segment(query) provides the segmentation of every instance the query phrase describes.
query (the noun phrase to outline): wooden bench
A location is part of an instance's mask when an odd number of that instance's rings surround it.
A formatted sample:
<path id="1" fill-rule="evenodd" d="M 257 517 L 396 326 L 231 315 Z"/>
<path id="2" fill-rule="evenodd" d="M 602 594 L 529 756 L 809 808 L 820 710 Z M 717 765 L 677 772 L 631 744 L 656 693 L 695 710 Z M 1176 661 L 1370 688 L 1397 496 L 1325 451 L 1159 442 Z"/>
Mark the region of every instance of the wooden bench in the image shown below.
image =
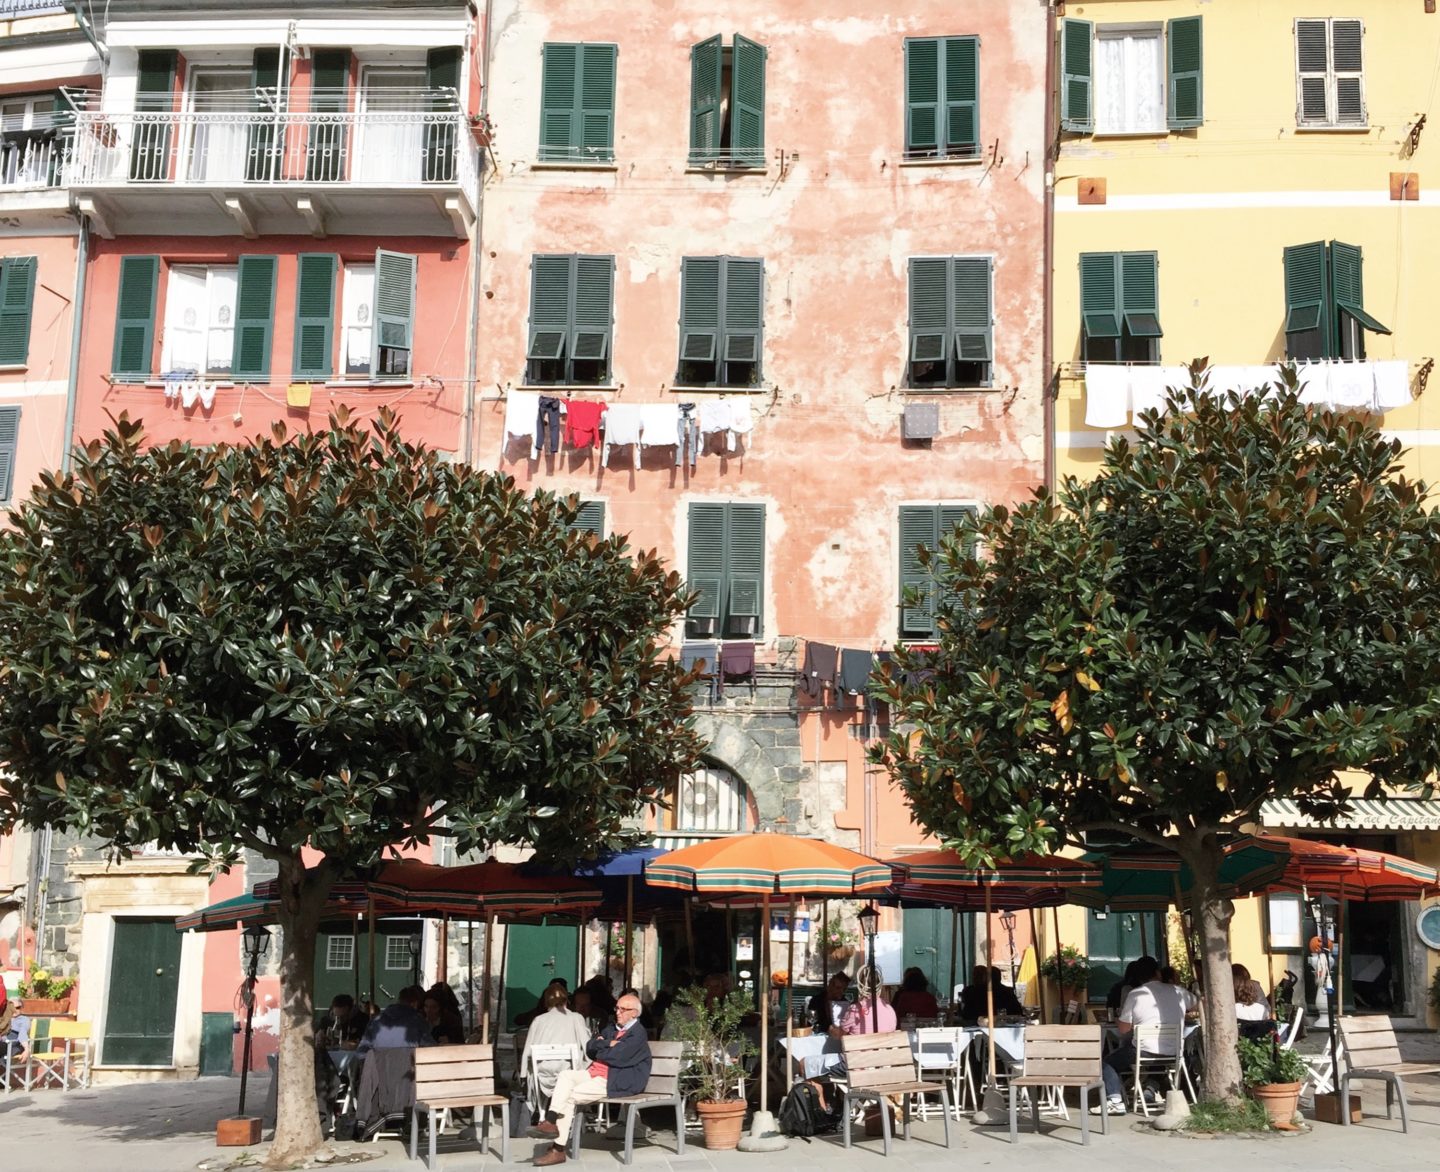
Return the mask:
<path id="1" fill-rule="evenodd" d="M 1341 1123 L 1350 1125 L 1350 1111 L 1343 1108 L 1348 1102 L 1349 1083 L 1353 1080 L 1383 1080 L 1386 1085 L 1387 1118 L 1393 1118 L 1393 1101 L 1398 1095 L 1403 1132 L 1408 1132 L 1408 1112 L 1403 1080 L 1406 1076 L 1440 1073 L 1440 1064 L 1409 1063 L 1402 1060 L 1391 1019 L 1387 1016 L 1340 1017 L 1339 1025 L 1344 1044 L 1345 1070 L 1339 1076 L 1339 1096 Z"/>
<path id="2" fill-rule="evenodd" d="M 951 1147 L 949 1094 L 945 1082 L 917 1081 L 915 1061 L 908 1034 L 902 1030 L 886 1033 L 847 1035 L 841 1039 L 848 1085 L 843 1090 L 844 1103 L 843 1142 L 845 1149 L 852 1146 L 850 1108 L 851 1099 L 879 1101 L 884 1156 L 890 1154 L 892 1131 L 886 1100 L 891 1095 L 900 1095 L 904 1139 L 910 1139 L 910 1095 L 938 1093 L 941 1099 L 945 1146 Z"/>
<path id="3" fill-rule="evenodd" d="M 473 1109 L 482 1155 L 488 1142 L 490 1118 L 488 1107 L 498 1108 L 500 1116 L 500 1159 L 502 1164 L 508 1161 L 509 1097 L 495 1092 L 493 1045 L 465 1045 L 418 1047 L 415 1051 L 415 1108 L 412 1114 L 409 1155 L 412 1160 L 417 1158 L 419 1118 L 422 1112 L 428 1114 L 428 1157 L 425 1161 L 426 1169 L 433 1169 L 437 1158 L 438 1117 L 445 1109 Z"/>
<path id="4" fill-rule="evenodd" d="M 1018 1142 L 1018 1102 L 1021 1089 L 1052 1087 L 1080 1089 L 1080 1110 L 1082 1145 L 1089 1143 L 1089 1092 L 1095 1088 L 1099 1105 L 1105 1106 L 1102 1071 L 1102 1025 L 1076 1025 L 1030 1026 L 1024 1029 L 1024 1074 L 1010 1076 L 1008 1089 L 1010 1142 Z M 1030 1100 L 1034 1132 L 1040 1134 L 1039 1094 L 1031 1093 Z M 1101 1110 L 1101 1134 L 1108 1134 L 1108 1112 Z"/>
<path id="5" fill-rule="evenodd" d="M 679 1087 L 683 1048 L 680 1042 L 651 1041 L 649 1045 L 651 1054 L 651 1072 L 644 1091 L 636 1095 L 604 1098 L 576 1105 L 570 1131 L 569 1154 L 571 1159 L 578 1158 L 583 1129 L 580 1113 L 590 1107 L 612 1105 L 626 1108 L 623 1163 L 630 1166 L 633 1159 L 634 1134 L 639 1108 L 670 1105 L 675 1111 L 677 1156 L 683 1156 L 685 1145 L 684 1100 Z"/>

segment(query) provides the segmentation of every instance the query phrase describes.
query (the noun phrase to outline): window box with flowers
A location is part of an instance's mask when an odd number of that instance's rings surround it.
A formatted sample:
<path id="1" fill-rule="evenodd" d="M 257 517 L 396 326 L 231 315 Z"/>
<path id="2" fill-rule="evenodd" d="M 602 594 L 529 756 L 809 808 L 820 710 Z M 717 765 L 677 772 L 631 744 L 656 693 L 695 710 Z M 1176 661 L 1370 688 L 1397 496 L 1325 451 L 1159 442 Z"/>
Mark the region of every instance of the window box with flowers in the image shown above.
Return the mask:
<path id="1" fill-rule="evenodd" d="M 69 1012 L 71 995 L 76 983 L 76 977 L 55 977 L 47 970 L 32 962 L 28 967 L 27 977 L 20 982 L 17 989 L 17 995 L 27 1016 L 59 1016 Z"/>

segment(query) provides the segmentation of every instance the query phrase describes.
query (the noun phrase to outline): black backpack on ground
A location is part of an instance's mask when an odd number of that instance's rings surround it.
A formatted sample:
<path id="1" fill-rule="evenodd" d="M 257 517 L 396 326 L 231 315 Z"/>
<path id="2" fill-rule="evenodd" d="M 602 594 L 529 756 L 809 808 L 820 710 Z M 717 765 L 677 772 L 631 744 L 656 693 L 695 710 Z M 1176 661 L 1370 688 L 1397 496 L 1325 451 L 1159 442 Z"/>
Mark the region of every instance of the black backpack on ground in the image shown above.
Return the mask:
<path id="1" fill-rule="evenodd" d="M 779 1129 L 786 1135 L 808 1139 L 810 1136 L 835 1131 L 839 1123 L 839 1110 L 827 1111 L 823 1106 L 818 1088 L 810 1082 L 800 1082 L 793 1086 L 782 1101 L 778 1116 Z M 832 1098 L 839 1099 L 838 1092 L 832 1092 Z"/>

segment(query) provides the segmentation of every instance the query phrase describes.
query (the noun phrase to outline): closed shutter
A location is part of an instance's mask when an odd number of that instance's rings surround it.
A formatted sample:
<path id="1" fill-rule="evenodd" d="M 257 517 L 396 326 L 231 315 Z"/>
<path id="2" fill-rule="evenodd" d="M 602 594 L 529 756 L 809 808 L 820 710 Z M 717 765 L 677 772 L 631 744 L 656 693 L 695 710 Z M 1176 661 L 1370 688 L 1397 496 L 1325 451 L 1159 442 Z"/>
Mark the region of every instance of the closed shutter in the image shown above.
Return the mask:
<path id="1" fill-rule="evenodd" d="M 992 261 L 989 257 L 974 258 L 952 258 L 952 299 L 956 354 L 959 360 L 969 362 L 989 362 L 993 356 L 992 333 Z"/>
<path id="2" fill-rule="evenodd" d="M 579 112 L 581 157 L 587 161 L 613 161 L 613 142 L 617 46 L 612 44 L 585 44 L 581 50 L 580 108 Z"/>
<path id="3" fill-rule="evenodd" d="M 972 36 L 946 38 L 943 43 L 944 67 L 945 155 L 965 157 L 979 154 L 979 95 L 978 70 L 979 38 Z"/>
<path id="4" fill-rule="evenodd" d="M 724 263 L 725 282 L 724 291 L 724 362 L 760 363 L 761 354 L 761 336 L 763 320 L 763 260 L 750 258 L 725 258 Z"/>
<path id="5" fill-rule="evenodd" d="M 1184 129 L 1203 125 L 1203 53 L 1202 16 L 1171 19 L 1167 23 L 1167 124 L 1170 129 Z"/>
<path id="6" fill-rule="evenodd" d="M 333 254 L 300 254 L 297 259 L 296 318 L 292 370 L 294 377 L 302 379 L 329 378 L 333 372 L 334 300 L 338 257 Z"/>
<path id="7" fill-rule="evenodd" d="M 765 506 L 757 504 L 733 504 L 728 507 L 728 579 L 724 633 L 757 636 L 761 633 L 765 552 Z"/>
<path id="8" fill-rule="evenodd" d="M 372 364 L 373 378 L 409 378 L 413 372 L 413 321 L 415 309 L 417 256 L 377 249 L 376 257 L 374 352 Z"/>
<path id="9" fill-rule="evenodd" d="M 905 152 L 907 156 L 933 156 L 938 152 L 940 137 L 940 40 L 936 38 L 912 38 L 905 41 L 906 121 Z"/>
<path id="10" fill-rule="evenodd" d="M 350 53 L 345 49 L 315 49 L 312 58 L 312 90 L 310 98 L 310 111 L 319 114 L 338 114 L 345 111 L 348 100 Z M 344 120 L 318 121 L 310 126 L 308 137 L 307 180 L 314 182 L 334 182 L 343 178 L 346 136 Z"/>
<path id="11" fill-rule="evenodd" d="M 269 382 L 274 306 L 278 257 L 262 255 L 244 255 L 239 258 L 238 267 L 232 370 L 234 378 Z"/>
<path id="12" fill-rule="evenodd" d="M 734 37 L 732 60 L 731 153 L 736 162 L 762 167 L 765 163 L 765 137 L 764 133 L 767 49 L 737 33 Z"/>
<path id="13" fill-rule="evenodd" d="M 1360 20 L 1334 19 L 1330 22 L 1331 36 L 1331 59 L 1334 76 L 1334 122 L 1339 125 L 1366 125 L 1368 118 L 1364 92 L 1363 51 L 1363 24 Z"/>
<path id="14" fill-rule="evenodd" d="M 698 595 L 689 612 L 689 620 L 714 620 L 710 633 L 719 633 L 722 614 L 726 567 L 726 518 L 724 504 L 692 503 L 689 508 L 687 571 L 687 588 Z"/>
<path id="15" fill-rule="evenodd" d="M 573 160 L 579 157 L 579 130 L 577 110 L 580 45 L 547 43 L 543 46 L 541 78 L 542 83 L 540 148 L 539 157 L 541 161 Z"/>
<path id="16" fill-rule="evenodd" d="M 706 363 L 717 360 L 720 319 L 720 288 L 722 257 L 684 257 L 682 261 L 682 275 L 680 330 L 680 362 Z"/>
<path id="17" fill-rule="evenodd" d="M 1284 330 L 1287 336 L 1287 356 L 1292 357 L 1329 357 L 1331 347 L 1328 340 L 1331 334 L 1328 306 L 1329 277 L 1325 243 L 1316 241 L 1298 246 L 1285 247 L 1283 253 L 1286 312 Z"/>
<path id="18" fill-rule="evenodd" d="M 131 149 L 130 179 L 134 181 L 161 181 L 169 178 L 169 148 L 172 130 L 171 118 L 142 116 L 170 113 L 173 109 L 178 52 L 174 49 L 140 50 L 138 57 L 135 109 L 141 117 L 137 119 Z"/>
<path id="19" fill-rule="evenodd" d="M 1161 337 L 1162 332 L 1158 317 L 1158 256 L 1151 252 L 1128 252 L 1121 254 L 1120 300 L 1124 326 L 1132 337 Z"/>
<path id="20" fill-rule="evenodd" d="M 953 533 L 955 529 L 969 521 L 978 512 L 973 506 L 943 505 L 938 508 L 938 527 L 937 538 L 941 540 Z M 938 589 L 939 606 L 954 605 L 960 597 L 958 592 L 948 589 Z M 964 551 L 967 555 L 973 553 L 974 544 L 973 540 L 967 540 Z"/>
<path id="21" fill-rule="evenodd" d="M 112 357 L 112 373 L 118 376 L 132 376 L 129 381 L 142 381 L 151 372 L 159 265 L 158 256 L 130 256 L 122 258 L 118 288 L 116 326 Z"/>
<path id="22" fill-rule="evenodd" d="M 948 258 L 911 258 L 909 264 L 910 336 L 910 359 L 912 363 L 945 361 L 950 338 L 950 328 L 948 308 Z"/>
<path id="23" fill-rule="evenodd" d="M 693 166 L 715 161 L 719 157 L 721 136 L 722 37 L 717 35 L 691 47 L 691 96 L 689 161 Z"/>
<path id="24" fill-rule="evenodd" d="M 10 257 L 0 260 L 0 365 L 21 366 L 27 363 L 37 257 Z"/>
<path id="25" fill-rule="evenodd" d="M 613 318 L 612 314 L 614 258 L 610 256 L 577 256 L 575 260 L 574 328 L 571 337 L 571 359 L 577 360 L 603 361 L 609 357 Z"/>
<path id="26" fill-rule="evenodd" d="M 934 580 L 930 569 L 921 563 L 919 549 L 922 545 L 933 554 L 938 548 L 938 512 L 934 506 L 902 506 L 899 511 L 900 567 L 900 634 L 902 638 L 918 638 L 932 636 L 935 631 Z"/>
<path id="27" fill-rule="evenodd" d="M 13 499 L 14 491 L 14 473 L 18 444 L 18 429 L 21 412 L 20 406 L 0 406 L 0 501 L 9 501 Z"/>
<path id="28" fill-rule="evenodd" d="M 1325 125 L 1331 121 L 1329 97 L 1330 90 L 1329 35 L 1328 21 L 1321 19 L 1301 19 L 1295 21 L 1295 32 L 1297 71 L 1297 125 Z"/>
<path id="29" fill-rule="evenodd" d="M 571 297 L 571 257 L 567 255 L 534 255 L 532 261 L 530 331 L 526 357 L 531 360 L 557 360 L 564 354 L 571 327 L 570 305 Z"/>
<path id="30" fill-rule="evenodd" d="M 588 532 L 598 536 L 604 536 L 605 510 L 605 502 L 601 500 L 589 500 L 581 503 L 574 518 L 569 524 L 568 529 L 573 532 Z"/>
<path id="31" fill-rule="evenodd" d="M 1063 21 L 1061 32 L 1061 130 L 1084 133 L 1094 131 L 1093 95 L 1093 22 L 1068 18 Z"/>
<path id="32" fill-rule="evenodd" d="M 246 178 L 252 181 L 270 181 L 279 178 L 281 149 L 277 149 L 277 127 L 274 118 L 276 95 L 279 85 L 279 47 L 261 47 L 252 51 L 252 91 L 251 109 L 255 117 L 250 120 L 247 132 Z M 260 91 L 268 91 L 268 96 Z"/>
<path id="33" fill-rule="evenodd" d="M 429 182 L 451 182 L 455 179 L 457 160 L 457 128 L 455 120 L 461 108 L 459 97 L 462 67 L 462 49 L 458 46 L 440 46 L 427 51 L 427 88 L 436 92 L 431 101 L 432 112 L 451 115 L 425 122 L 423 176 Z"/>
<path id="34" fill-rule="evenodd" d="M 1391 331 L 1363 308 L 1363 269 L 1362 252 L 1359 247 L 1336 241 L 1330 243 L 1330 269 L 1332 293 L 1336 308 L 1348 314 L 1367 330 L 1388 335 Z"/>
<path id="35" fill-rule="evenodd" d="M 1086 336 L 1092 338 L 1118 338 L 1121 334 L 1121 311 L 1119 301 L 1118 255 L 1113 253 L 1085 253 L 1080 255 L 1081 304 L 1082 325 Z"/>

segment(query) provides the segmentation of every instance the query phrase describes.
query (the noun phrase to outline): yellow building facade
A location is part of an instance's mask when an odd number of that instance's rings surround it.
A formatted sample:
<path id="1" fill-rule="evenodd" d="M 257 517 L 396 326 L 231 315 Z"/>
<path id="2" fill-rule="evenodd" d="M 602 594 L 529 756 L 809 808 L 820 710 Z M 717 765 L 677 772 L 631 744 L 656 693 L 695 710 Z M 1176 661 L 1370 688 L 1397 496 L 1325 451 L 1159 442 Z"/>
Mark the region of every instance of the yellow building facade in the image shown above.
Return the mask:
<path id="1" fill-rule="evenodd" d="M 1213 388 L 1254 387 L 1281 361 L 1295 360 L 1311 402 L 1375 413 L 1382 429 L 1407 445 L 1406 472 L 1431 482 L 1440 479 L 1440 401 L 1425 389 L 1440 350 L 1440 171 L 1424 164 L 1440 155 L 1440 124 L 1431 123 L 1440 82 L 1440 14 L 1421 0 L 1349 0 L 1334 6 L 1267 0 L 1235 5 L 1179 0 L 1099 0 L 1057 6 L 1054 85 L 1058 149 L 1053 169 L 1052 344 L 1057 375 L 1052 464 L 1056 477 L 1093 475 L 1110 437 L 1131 432 L 1136 414 L 1159 400 L 1192 359 L 1209 359 Z M 1421 1025 L 1434 1024 L 1425 995 L 1440 958 L 1416 933 L 1417 904 L 1351 909 L 1341 917 L 1346 946 L 1345 1001 Z M 1282 802 L 1268 805 L 1263 822 L 1276 831 L 1391 850 L 1432 864 L 1440 861 L 1440 805 L 1402 798 L 1385 808 L 1365 806 L 1340 825 L 1315 827 Z M 1309 915 L 1279 899 L 1271 909 L 1253 899 L 1238 907 L 1231 935 L 1235 953 L 1257 976 L 1304 972 L 1302 945 L 1315 930 Z M 1133 948 L 1139 937 L 1071 910 L 1060 922 L 1060 936 Z"/>

